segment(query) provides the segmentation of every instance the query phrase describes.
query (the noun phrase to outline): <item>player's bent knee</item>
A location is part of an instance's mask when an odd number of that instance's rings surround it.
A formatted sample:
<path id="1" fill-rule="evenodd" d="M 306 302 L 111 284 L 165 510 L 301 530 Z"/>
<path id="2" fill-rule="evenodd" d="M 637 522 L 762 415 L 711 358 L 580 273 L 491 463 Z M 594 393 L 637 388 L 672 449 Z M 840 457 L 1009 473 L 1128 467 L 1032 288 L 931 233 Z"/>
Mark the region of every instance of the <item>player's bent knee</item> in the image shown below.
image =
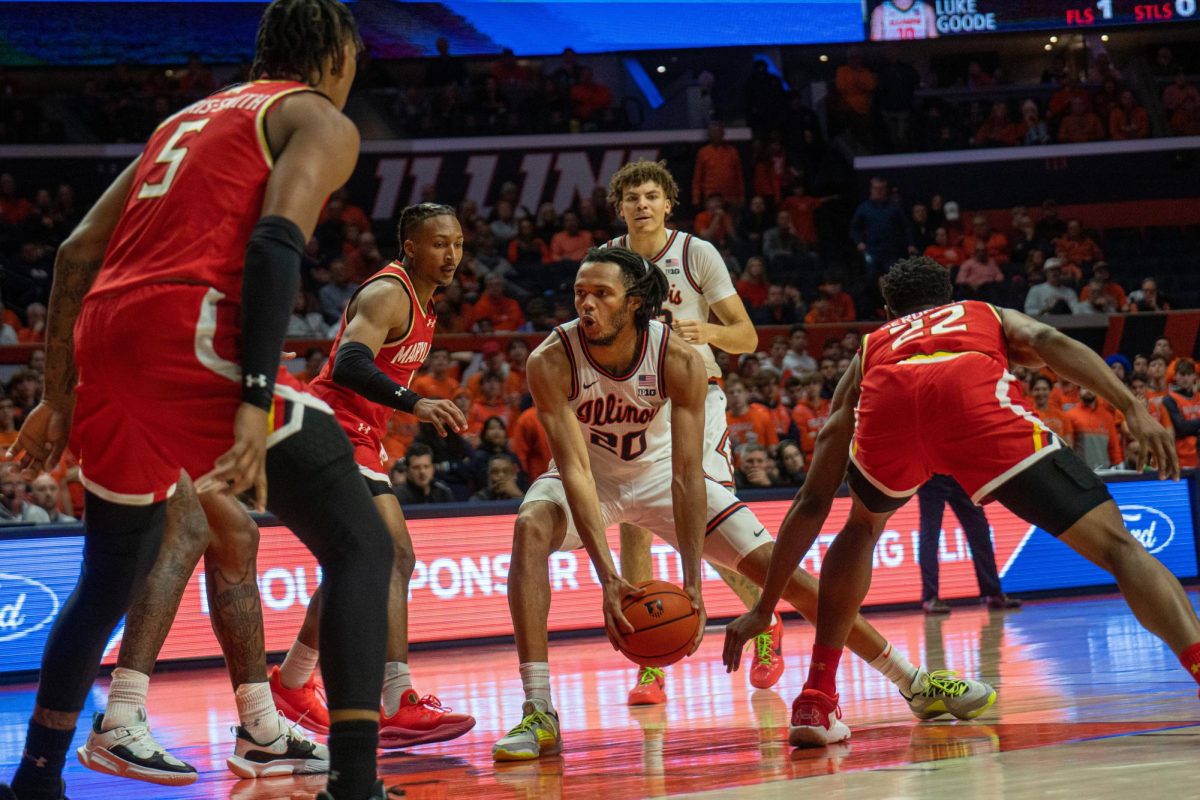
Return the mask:
<path id="1" fill-rule="evenodd" d="M 548 558 L 562 540 L 565 530 L 565 520 L 560 509 L 554 503 L 544 502 L 534 502 L 522 508 L 515 523 L 513 546 L 514 555 L 519 553 L 527 557 Z"/>

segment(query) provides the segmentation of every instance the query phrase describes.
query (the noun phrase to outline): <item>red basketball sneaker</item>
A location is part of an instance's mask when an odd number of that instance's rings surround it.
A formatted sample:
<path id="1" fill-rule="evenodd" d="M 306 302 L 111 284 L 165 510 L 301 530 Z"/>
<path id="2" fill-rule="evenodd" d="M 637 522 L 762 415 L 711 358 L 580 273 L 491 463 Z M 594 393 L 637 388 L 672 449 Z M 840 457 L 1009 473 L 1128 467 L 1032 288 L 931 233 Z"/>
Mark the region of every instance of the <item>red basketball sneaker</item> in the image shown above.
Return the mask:
<path id="1" fill-rule="evenodd" d="M 664 704 L 667 699 L 665 692 L 665 675 L 662 669 L 654 667 L 640 667 L 638 674 L 638 683 L 629 691 L 627 704 L 631 706 L 656 705 Z"/>
<path id="2" fill-rule="evenodd" d="M 781 618 L 777 612 L 774 616 L 774 623 L 768 630 L 756 637 L 751 644 L 755 649 L 755 655 L 750 671 L 750 684 L 757 689 L 766 689 L 772 687 L 780 678 L 784 670 L 784 662 L 782 656 L 782 645 L 783 627 Z"/>
<path id="3" fill-rule="evenodd" d="M 315 733 L 324 735 L 329 733 L 330 722 L 323 683 L 313 673 L 302 687 L 290 688 L 281 683 L 280 666 L 273 666 L 270 670 L 268 676 L 273 699 L 278 710 L 289 720 Z"/>
<path id="4" fill-rule="evenodd" d="M 851 730 L 840 720 L 841 714 L 837 696 L 830 696 L 818 690 L 805 688 L 793 703 L 791 724 L 789 730 L 789 743 L 796 747 L 821 747 L 850 738 Z"/>
<path id="5" fill-rule="evenodd" d="M 421 697 L 411 689 L 403 693 L 398 711 L 389 717 L 381 715 L 379 734 L 379 747 L 385 749 L 394 749 L 454 739 L 473 729 L 476 721 L 472 716 L 453 712 L 451 708 L 444 707 L 436 697 L 429 695 Z"/>

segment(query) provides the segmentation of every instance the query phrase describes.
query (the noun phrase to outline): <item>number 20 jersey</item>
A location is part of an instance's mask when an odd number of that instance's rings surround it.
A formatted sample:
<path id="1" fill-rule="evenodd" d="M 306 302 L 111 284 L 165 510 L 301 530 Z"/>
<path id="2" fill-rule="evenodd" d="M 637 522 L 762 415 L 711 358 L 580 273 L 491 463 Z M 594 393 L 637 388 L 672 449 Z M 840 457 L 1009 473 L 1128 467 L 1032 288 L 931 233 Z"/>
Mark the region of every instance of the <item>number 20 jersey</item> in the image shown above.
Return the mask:
<path id="1" fill-rule="evenodd" d="M 256 81 L 223 89 L 185 108 L 163 121 L 151 136 L 136 168 L 135 179 L 90 295 L 108 294 L 154 283 L 191 283 L 214 287 L 230 302 L 239 305 L 246 244 L 261 214 L 263 199 L 274 161 L 266 137 L 267 113 L 282 97 L 312 90 L 308 85 L 291 81 Z"/>
<path id="2" fill-rule="evenodd" d="M 578 319 L 555 328 L 555 332 L 562 342 L 571 366 L 568 402 L 581 427 L 588 452 L 592 472 L 598 482 L 631 483 L 644 474 L 650 463 L 671 459 L 670 404 L 666 396 L 664 369 L 670 329 L 655 320 L 650 322 L 637 347 L 638 355 L 631 369 L 621 376 L 610 373 L 593 360 L 578 324 Z"/>

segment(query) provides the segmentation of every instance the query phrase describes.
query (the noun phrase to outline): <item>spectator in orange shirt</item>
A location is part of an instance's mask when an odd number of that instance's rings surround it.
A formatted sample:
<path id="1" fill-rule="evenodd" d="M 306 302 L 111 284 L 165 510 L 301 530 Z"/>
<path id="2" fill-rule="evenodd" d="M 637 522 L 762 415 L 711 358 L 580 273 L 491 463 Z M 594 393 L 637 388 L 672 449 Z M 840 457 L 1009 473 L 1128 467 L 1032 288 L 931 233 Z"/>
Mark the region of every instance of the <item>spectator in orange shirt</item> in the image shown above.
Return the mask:
<path id="1" fill-rule="evenodd" d="M 1169 388 L 1166 378 L 1166 374 L 1169 362 L 1164 355 L 1158 353 L 1153 355 L 1148 359 L 1147 369 L 1148 385 L 1146 393 L 1148 398 L 1152 401 L 1159 401 L 1166 395 Z"/>
<path id="2" fill-rule="evenodd" d="M 579 80 L 570 90 L 569 95 L 573 117 L 586 125 L 595 122 L 600 113 L 612 107 L 613 101 L 613 93 L 608 87 L 595 82 L 593 70 L 589 67 L 580 67 Z"/>
<path id="3" fill-rule="evenodd" d="M 360 232 L 371 231 L 371 223 L 369 218 L 362 209 L 349 202 L 346 188 L 342 187 L 331 194 L 319 216 L 318 226 L 332 221 L 340 223 L 343 227 L 350 226 L 356 227 Z"/>
<path id="4" fill-rule="evenodd" d="M 835 83 L 845 112 L 857 134 L 865 131 L 869 125 L 874 96 L 878 83 L 877 75 L 864 65 L 862 49 L 858 47 L 850 47 L 847 52 L 847 63 L 838 67 L 835 74 Z"/>
<path id="5" fill-rule="evenodd" d="M 472 329 L 481 320 L 489 320 L 494 331 L 515 331 L 526 321 L 518 303 L 505 295 L 505 279 L 500 275 L 492 272 L 485 280 L 485 291 L 469 312 L 469 325 Z"/>
<path id="6" fill-rule="evenodd" d="M 18 434 L 16 426 L 16 408 L 14 402 L 5 395 L 0 394 L 0 447 L 4 452 L 16 441 Z"/>
<path id="7" fill-rule="evenodd" d="M 18 196 L 14 177 L 9 173 L 2 173 L 0 177 L 0 218 L 5 220 L 14 225 L 18 225 L 23 222 L 32 214 L 34 209 L 32 204 L 28 199 Z"/>
<path id="8" fill-rule="evenodd" d="M 1063 237 L 1054 240 L 1056 251 L 1063 251 L 1068 261 L 1080 266 L 1086 266 L 1104 259 L 1103 251 L 1084 231 L 1080 220 L 1074 218 L 1068 222 L 1067 230 Z"/>
<path id="9" fill-rule="evenodd" d="M 819 295 L 817 299 L 813 304 L 813 308 L 805 318 L 806 323 L 812 324 L 821 322 L 830 323 L 855 321 L 856 317 L 856 312 L 853 300 L 842 288 L 842 282 L 840 276 L 833 274 L 827 274 L 824 282 L 818 287 Z M 823 303 L 822 308 L 818 310 L 818 305 Z"/>
<path id="10" fill-rule="evenodd" d="M 512 338 L 508 343 L 506 350 L 507 375 L 505 385 L 505 393 L 514 410 L 520 408 L 522 400 L 528 391 L 526 372 L 526 365 L 530 351 L 528 344 L 521 338 Z"/>
<path id="11" fill-rule="evenodd" d="M 579 217 L 574 211 L 566 211 L 563 216 L 563 230 L 555 234 L 551 239 L 549 256 L 551 261 L 558 262 L 566 262 L 576 266 L 581 262 L 590 248 L 595 244 L 590 232 L 581 230 Z"/>
<path id="12" fill-rule="evenodd" d="M 545 431 L 538 418 L 536 407 L 530 406 L 517 417 L 510 430 L 510 445 L 520 464 L 524 473 L 534 480 L 548 470 L 551 455 Z"/>
<path id="13" fill-rule="evenodd" d="M 745 199 L 745 178 L 740 157 L 736 148 L 725 142 L 725 129 L 722 123 L 714 121 L 708 126 L 708 143 L 697 152 L 692 179 L 692 204 L 698 207 L 704 199 L 716 194 L 727 200 L 732 206 L 740 208 Z"/>
<path id="14" fill-rule="evenodd" d="M 792 186 L 791 192 L 781 203 L 778 210 L 788 212 L 793 232 L 807 245 L 814 245 L 818 239 L 814 215 L 817 209 L 823 204 L 836 196 L 819 197 L 808 195 L 802 175 Z"/>
<path id="15" fill-rule="evenodd" d="M 749 394 L 745 386 L 740 382 L 735 383 L 731 382 L 726 388 L 728 407 L 726 415 L 730 444 L 736 452 L 743 444 L 756 443 L 772 449 L 778 442 L 776 431 L 767 409 L 762 406 L 749 404 Z"/>
<path id="16" fill-rule="evenodd" d="M 382 441 L 382 447 L 387 456 L 386 466 L 390 466 L 405 455 L 409 447 L 417 437 L 421 424 L 411 415 L 398 411 L 389 418 L 387 434 Z"/>
<path id="17" fill-rule="evenodd" d="M 1106 262 L 1097 262 L 1093 268 L 1092 281 L 1081 290 L 1080 296 L 1081 302 L 1087 302 L 1093 292 L 1098 291 L 1111 298 L 1115 311 L 1126 311 L 1129 304 L 1128 298 L 1123 288 L 1111 280 L 1111 272 Z"/>
<path id="18" fill-rule="evenodd" d="M 988 118 L 981 124 L 976 133 L 973 142 L 975 147 L 990 147 L 1013 146 L 1017 145 L 1023 133 L 1022 129 L 1010 119 L 1008 104 L 1003 100 L 995 100 L 992 105 L 991 112 Z"/>
<path id="19" fill-rule="evenodd" d="M 1105 140 L 1105 131 L 1104 126 L 1099 117 L 1092 111 L 1088 100 L 1076 96 L 1071 102 L 1071 112 L 1062 119 L 1058 131 L 1058 143 L 1081 143 Z"/>
<path id="20" fill-rule="evenodd" d="M 1068 70 L 1062 87 L 1051 96 L 1047 108 L 1047 116 L 1049 120 L 1061 119 L 1072 109 L 1077 101 L 1082 101 L 1085 107 L 1091 108 L 1091 96 L 1087 90 L 1080 86 L 1078 77 L 1073 70 Z"/>
<path id="21" fill-rule="evenodd" d="M 948 269 L 959 266 L 964 258 L 962 248 L 953 246 L 950 242 L 946 227 L 938 227 L 934 234 L 934 242 L 927 247 L 923 255 L 932 259 Z"/>
<path id="22" fill-rule="evenodd" d="M 1181 467 L 1194 468 L 1200 465 L 1197 456 L 1197 433 L 1200 433 L 1200 398 L 1196 394 L 1197 377 L 1195 363 L 1189 359 L 1180 359 L 1176 366 L 1175 389 L 1169 392 L 1162 400 L 1162 405 L 1169 417 L 1176 439 L 1176 448 Z"/>
<path id="23" fill-rule="evenodd" d="M 992 259 L 999 265 L 1007 264 L 1010 259 L 1008 238 L 1001 233 L 992 229 L 985 215 L 976 215 L 972 221 L 972 232 L 964 237 L 962 245 L 966 255 L 974 254 L 979 243 L 985 243 L 988 255 Z"/>
<path id="24" fill-rule="evenodd" d="M 47 312 L 46 306 L 37 302 L 29 304 L 26 308 L 26 325 L 19 330 L 18 338 L 21 343 L 38 343 L 45 340 L 45 331 Z"/>
<path id="25" fill-rule="evenodd" d="M 727 211 L 723 198 L 718 194 L 713 194 L 708 197 L 705 204 L 705 210 L 698 214 L 694 222 L 694 231 L 699 237 L 716 245 L 724 244 L 734 237 L 735 229 L 732 215 Z"/>
<path id="26" fill-rule="evenodd" d="M 817 436 L 829 416 L 830 402 L 822 397 L 824 382 L 822 375 L 815 371 L 806 371 L 795 377 L 790 378 L 787 383 L 787 390 L 792 403 L 792 419 L 800 434 L 800 447 L 806 458 L 810 459 L 813 453 Z"/>
<path id="27" fill-rule="evenodd" d="M 1038 375 L 1033 380 L 1030 394 L 1034 405 L 1033 411 L 1040 420 L 1066 443 L 1068 447 L 1073 447 L 1073 428 L 1061 410 L 1050 402 L 1052 387 L 1052 383 L 1048 377 Z"/>
<path id="28" fill-rule="evenodd" d="M 1178 136 L 1193 136 L 1200 135 L 1200 100 L 1195 97 L 1189 96 L 1183 99 L 1180 106 L 1171 116 L 1170 124 L 1172 132 Z"/>
<path id="29" fill-rule="evenodd" d="M 1059 413 L 1064 414 L 1080 403 L 1080 386 L 1059 375 L 1058 384 L 1051 392 L 1049 402 L 1051 407 Z"/>
<path id="30" fill-rule="evenodd" d="M 377 245 L 376 237 L 368 229 L 359 234 L 357 245 L 345 258 L 345 265 L 353 283 L 362 283 L 381 268 L 385 262 Z"/>
<path id="31" fill-rule="evenodd" d="M 492 339 L 483 343 L 478 362 L 468 367 L 466 382 L 464 388 L 473 402 L 482 398 L 482 377 L 489 372 L 494 372 L 500 375 L 503 379 L 507 379 L 508 366 L 507 361 L 503 353 L 503 347 L 498 340 Z"/>
<path id="32" fill-rule="evenodd" d="M 460 383 L 452 373 L 452 366 L 449 350 L 444 347 L 435 347 L 431 351 L 426 363 L 428 369 L 414 379 L 411 387 L 416 393 L 425 397 L 441 399 L 452 399 L 459 388 Z"/>
<path id="33" fill-rule="evenodd" d="M 1129 89 L 1121 91 L 1119 104 L 1111 110 L 1109 117 L 1109 134 L 1112 139 L 1117 140 L 1142 139 L 1149 137 L 1149 119 L 1146 110 L 1135 102 L 1134 95 Z"/>
<path id="34" fill-rule="evenodd" d="M 748 308 L 755 308 L 761 306 L 766 302 L 769 285 L 765 264 L 762 258 L 754 256 L 747 260 L 745 269 L 735 285 L 736 290 Z"/>
<path id="35" fill-rule="evenodd" d="M 481 397 L 471 403 L 467 416 L 468 425 L 467 434 L 479 436 L 487 419 L 494 416 L 501 418 L 507 428 L 514 416 L 513 410 L 504 396 L 504 378 L 499 372 L 487 372 L 481 378 Z"/>
<path id="36" fill-rule="evenodd" d="M 517 235 L 508 243 L 507 260 L 520 272 L 523 268 L 535 270 L 550 259 L 548 245 L 537 235 L 533 219 L 526 216 L 517 222 Z"/>
<path id="37" fill-rule="evenodd" d="M 1113 415 L 1098 405 L 1096 395 L 1090 390 L 1085 388 L 1080 390 L 1080 403 L 1065 413 L 1074 433 L 1074 450 L 1087 465 L 1093 469 L 1101 469 L 1121 464 L 1124 459 L 1120 440 Z"/>

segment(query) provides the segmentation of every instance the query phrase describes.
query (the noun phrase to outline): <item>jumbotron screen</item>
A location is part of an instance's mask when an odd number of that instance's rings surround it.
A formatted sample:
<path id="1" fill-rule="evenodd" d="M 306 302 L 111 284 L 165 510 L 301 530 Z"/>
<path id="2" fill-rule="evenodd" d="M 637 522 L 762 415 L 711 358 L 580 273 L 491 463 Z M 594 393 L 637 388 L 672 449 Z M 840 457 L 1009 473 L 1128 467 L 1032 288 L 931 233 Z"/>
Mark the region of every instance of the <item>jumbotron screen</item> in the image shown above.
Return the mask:
<path id="1" fill-rule="evenodd" d="M 1171 0 L 1156 2 L 1139 2 L 1135 0 L 864 0 L 866 39 L 873 41 L 897 41 L 974 34 L 1152 24 L 1197 20 L 1198 0 Z"/>

